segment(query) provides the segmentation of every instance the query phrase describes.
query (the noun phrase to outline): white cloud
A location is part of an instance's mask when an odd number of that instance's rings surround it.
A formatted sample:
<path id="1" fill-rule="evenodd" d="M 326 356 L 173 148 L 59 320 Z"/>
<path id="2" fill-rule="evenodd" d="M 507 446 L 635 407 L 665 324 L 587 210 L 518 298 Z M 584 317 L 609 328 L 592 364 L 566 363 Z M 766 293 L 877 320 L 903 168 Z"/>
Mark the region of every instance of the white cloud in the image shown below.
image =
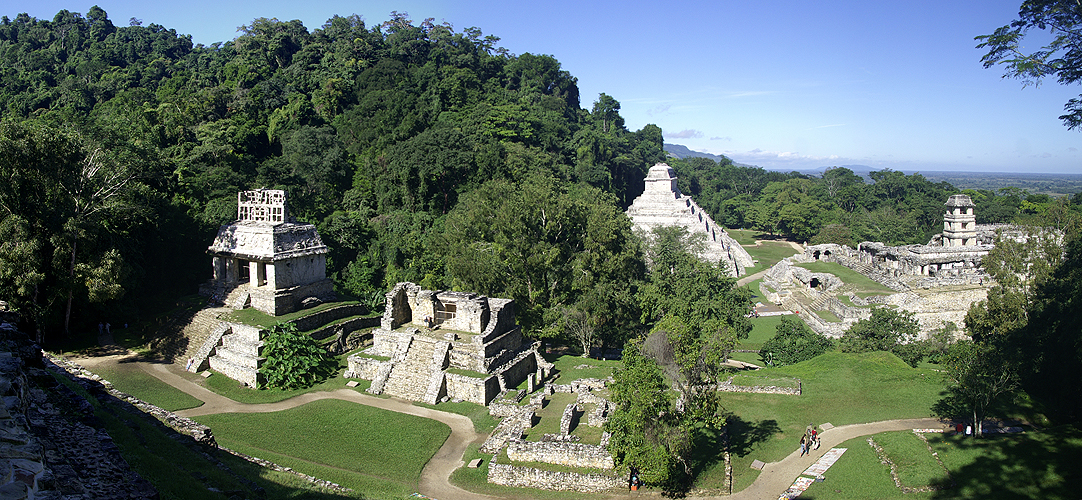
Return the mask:
<path id="1" fill-rule="evenodd" d="M 671 109 L 672 105 L 670 104 L 662 104 L 648 110 L 647 113 L 649 116 L 653 116 L 656 114 L 663 114 L 667 112 Z"/>
<path id="2" fill-rule="evenodd" d="M 716 136 L 710 138 L 711 141 L 720 140 L 731 142 L 733 140 L 732 138 L 727 136 L 725 137 Z"/>
<path id="3" fill-rule="evenodd" d="M 674 139 L 703 138 L 704 134 L 700 131 L 692 129 L 686 129 L 679 132 L 671 133 L 665 133 L 663 137 Z"/>

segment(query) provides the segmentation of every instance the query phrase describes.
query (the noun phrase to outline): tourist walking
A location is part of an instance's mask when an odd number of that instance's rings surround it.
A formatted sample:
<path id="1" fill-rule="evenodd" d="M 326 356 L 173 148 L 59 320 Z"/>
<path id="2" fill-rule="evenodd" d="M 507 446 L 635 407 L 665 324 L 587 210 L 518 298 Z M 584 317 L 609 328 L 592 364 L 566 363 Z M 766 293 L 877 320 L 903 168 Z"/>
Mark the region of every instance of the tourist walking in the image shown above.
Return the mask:
<path id="1" fill-rule="evenodd" d="M 804 456 L 808 451 L 808 438 L 807 434 L 802 436 L 800 443 L 800 452 L 801 450 L 800 457 Z"/>

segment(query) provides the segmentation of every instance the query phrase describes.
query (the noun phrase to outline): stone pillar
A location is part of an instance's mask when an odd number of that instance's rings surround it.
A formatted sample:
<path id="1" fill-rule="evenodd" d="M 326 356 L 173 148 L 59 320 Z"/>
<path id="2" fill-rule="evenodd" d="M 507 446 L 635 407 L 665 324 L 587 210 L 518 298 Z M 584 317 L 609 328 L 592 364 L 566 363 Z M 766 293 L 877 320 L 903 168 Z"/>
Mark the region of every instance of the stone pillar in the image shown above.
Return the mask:
<path id="1" fill-rule="evenodd" d="M 264 269 L 265 269 L 266 283 L 267 286 L 272 289 L 277 289 L 276 283 L 275 272 L 276 271 L 274 263 L 266 263 Z"/>
<path id="2" fill-rule="evenodd" d="M 262 263 L 254 261 L 248 262 L 249 270 L 250 285 L 253 287 L 258 287 L 264 285 L 266 281 L 266 266 Z"/>
<path id="3" fill-rule="evenodd" d="M 225 282 L 228 284 L 236 284 L 239 280 L 239 260 L 234 258 L 225 258 Z"/>
<path id="4" fill-rule="evenodd" d="M 219 256 L 212 256 L 212 267 L 213 279 L 216 281 L 220 281 L 225 280 L 226 276 L 226 266 L 225 259 Z"/>

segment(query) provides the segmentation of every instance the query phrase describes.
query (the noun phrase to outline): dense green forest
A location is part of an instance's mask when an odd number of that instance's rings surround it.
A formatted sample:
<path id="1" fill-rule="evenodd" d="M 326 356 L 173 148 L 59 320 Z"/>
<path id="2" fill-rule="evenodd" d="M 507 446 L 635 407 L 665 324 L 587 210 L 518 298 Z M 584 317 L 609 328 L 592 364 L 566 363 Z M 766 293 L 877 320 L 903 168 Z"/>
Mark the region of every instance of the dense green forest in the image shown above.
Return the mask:
<path id="1" fill-rule="evenodd" d="M 44 341 L 84 330 L 104 319 L 120 325 L 164 309 L 211 276 L 205 250 L 219 226 L 236 218 L 236 191 L 262 187 L 288 190 L 292 216 L 316 224 L 331 252 L 328 266 L 340 294 L 376 303 L 394 282 L 410 280 L 429 288 L 459 289 L 515 298 L 523 330 L 535 337 L 563 336 L 566 317 L 587 314 L 603 342 L 615 346 L 644 329 L 640 289 L 651 281 L 643 249 L 623 211 L 642 190 L 645 171 L 664 157 L 662 130 L 653 124 L 636 131 L 626 129 L 617 100 L 603 93 L 582 106 L 576 80 L 551 55 L 509 54 L 494 36 L 394 13 L 382 24 L 366 25 L 358 16 L 334 17 L 311 31 L 298 21 L 256 18 L 233 40 L 204 46 L 159 24 L 117 26 L 96 5 L 84 15 L 64 10 L 48 21 L 22 14 L 0 18 L 0 295 L 22 313 Z M 923 243 L 940 228 L 944 202 L 954 187 L 889 170 L 872 173 L 872 185 L 842 167 L 816 177 L 691 158 L 671 161 L 683 188 L 722 224 L 813 242 Z M 1005 222 L 1069 202 L 1018 190 L 969 192 L 978 205 L 978 222 Z"/>

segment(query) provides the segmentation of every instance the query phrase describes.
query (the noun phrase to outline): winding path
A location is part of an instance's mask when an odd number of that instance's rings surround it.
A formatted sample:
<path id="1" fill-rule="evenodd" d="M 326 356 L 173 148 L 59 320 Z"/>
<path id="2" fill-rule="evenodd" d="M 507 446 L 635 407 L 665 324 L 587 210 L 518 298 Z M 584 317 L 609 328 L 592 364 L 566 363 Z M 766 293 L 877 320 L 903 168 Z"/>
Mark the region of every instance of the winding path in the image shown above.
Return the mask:
<path id="1" fill-rule="evenodd" d="M 351 389 L 343 389 L 306 393 L 280 402 L 261 404 L 240 403 L 220 395 L 182 376 L 183 370 L 175 364 L 143 361 L 132 353 L 110 345 L 101 356 L 72 358 L 92 372 L 98 366 L 128 367 L 142 371 L 204 402 L 200 407 L 178 411 L 178 415 L 189 417 L 220 413 L 259 413 L 280 411 L 323 399 L 339 399 L 391 411 L 437 420 L 450 426 L 451 434 L 443 445 L 423 468 L 418 487 L 420 493 L 438 500 L 493 500 L 500 498 L 466 491 L 450 483 L 449 478 L 452 472 L 464 464 L 462 457 L 469 444 L 482 441 L 486 436 L 477 433 L 470 419 L 462 415 L 416 406 L 410 402 L 396 398 L 384 399 L 363 394 Z M 938 419 L 916 419 L 893 420 L 836 427 L 820 432 L 821 448 L 801 458 L 798 449 L 780 461 L 767 463 L 751 486 L 732 495 L 712 497 L 688 497 L 715 500 L 774 500 L 789 487 L 798 476 L 828 450 L 849 439 L 888 431 L 946 427 Z M 595 496 L 606 498 L 660 498 L 661 494 L 650 492 L 629 492 Z"/>
<path id="2" fill-rule="evenodd" d="M 422 470 L 418 488 L 420 493 L 441 500 L 492 500 L 496 498 L 467 491 L 450 483 L 449 478 L 452 472 L 464 464 L 462 457 L 469 444 L 487 437 L 477 433 L 471 420 L 462 415 L 416 406 L 410 402 L 396 398 L 385 399 L 363 394 L 351 389 L 310 392 L 280 402 L 260 404 L 241 403 L 222 396 L 180 375 L 184 371 L 176 364 L 138 360 L 132 353 L 92 357 L 82 357 L 72 359 L 93 372 L 95 366 L 110 365 L 118 366 L 122 364 L 138 369 L 204 402 L 203 406 L 174 412 L 180 416 L 189 417 L 221 413 L 260 413 L 281 411 L 324 399 L 339 399 L 382 409 L 436 420 L 449 426 L 451 430 L 450 436 Z"/>

